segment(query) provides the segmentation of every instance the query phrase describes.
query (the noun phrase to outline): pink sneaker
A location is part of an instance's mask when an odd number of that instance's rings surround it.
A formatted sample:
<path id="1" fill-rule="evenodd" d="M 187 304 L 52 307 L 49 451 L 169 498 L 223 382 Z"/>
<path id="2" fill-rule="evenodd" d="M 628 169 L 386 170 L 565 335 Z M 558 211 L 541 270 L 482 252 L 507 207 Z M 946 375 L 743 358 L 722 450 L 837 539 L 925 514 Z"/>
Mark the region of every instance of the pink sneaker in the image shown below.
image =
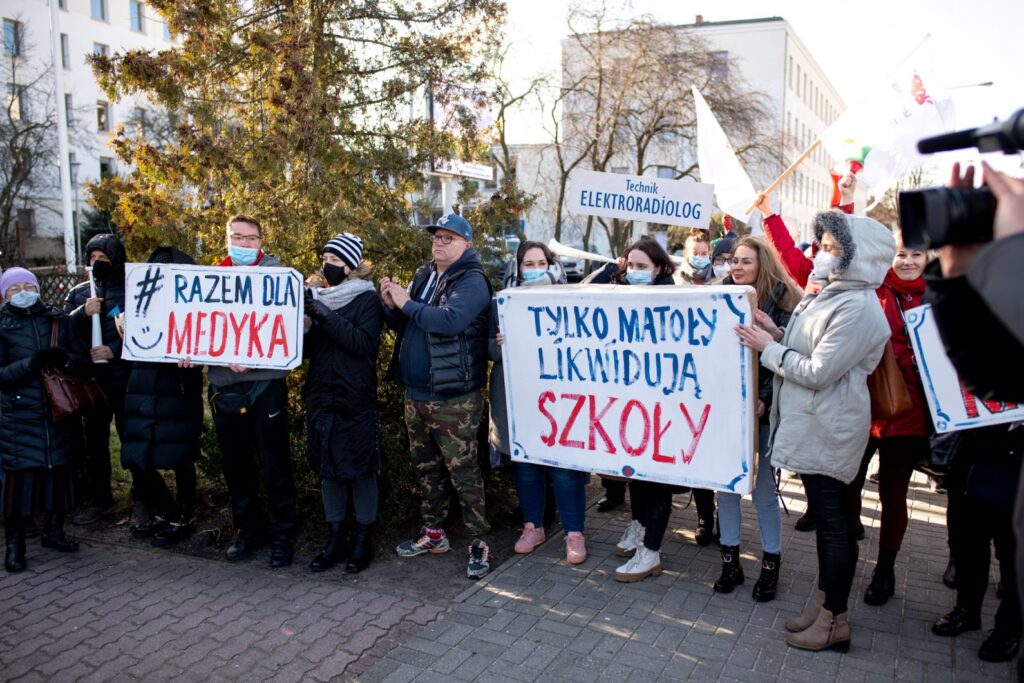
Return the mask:
<path id="1" fill-rule="evenodd" d="M 584 535 L 580 532 L 569 532 L 566 536 L 566 559 L 569 564 L 576 565 L 583 563 L 587 558 L 587 554 Z"/>
<path id="2" fill-rule="evenodd" d="M 522 534 L 515 544 L 514 549 L 515 553 L 520 554 L 529 554 L 537 547 L 546 541 L 545 532 L 543 528 L 537 528 L 531 523 L 526 523 Z"/>

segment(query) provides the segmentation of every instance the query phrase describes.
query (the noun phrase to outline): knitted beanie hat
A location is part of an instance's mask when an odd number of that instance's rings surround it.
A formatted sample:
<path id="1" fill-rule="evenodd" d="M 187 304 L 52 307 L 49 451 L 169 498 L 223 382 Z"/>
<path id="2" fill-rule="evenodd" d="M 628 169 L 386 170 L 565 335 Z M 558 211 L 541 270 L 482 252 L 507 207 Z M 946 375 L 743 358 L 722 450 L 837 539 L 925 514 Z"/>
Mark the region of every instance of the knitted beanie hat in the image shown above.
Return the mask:
<path id="1" fill-rule="evenodd" d="M 362 239 L 355 235 L 347 232 L 334 236 L 325 246 L 322 251 L 324 253 L 331 253 L 339 257 L 347 266 L 353 270 L 357 268 L 361 260 L 363 249 L 363 243 Z"/>

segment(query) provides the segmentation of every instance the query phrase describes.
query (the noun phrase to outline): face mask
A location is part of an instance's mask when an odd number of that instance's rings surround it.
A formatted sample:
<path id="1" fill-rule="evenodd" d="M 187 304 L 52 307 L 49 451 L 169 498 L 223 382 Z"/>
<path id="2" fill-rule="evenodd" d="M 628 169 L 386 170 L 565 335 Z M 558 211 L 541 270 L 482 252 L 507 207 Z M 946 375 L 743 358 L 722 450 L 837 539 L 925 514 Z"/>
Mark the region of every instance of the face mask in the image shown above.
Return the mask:
<path id="1" fill-rule="evenodd" d="M 24 309 L 29 308 L 37 302 L 40 296 L 39 292 L 21 291 L 11 296 L 10 303 L 14 306 Z"/>
<path id="2" fill-rule="evenodd" d="M 107 261 L 97 260 L 92 266 L 92 272 L 94 279 L 101 281 L 106 281 L 113 273 L 113 264 Z"/>
<path id="3" fill-rule="evenodd" d="M 253 264 L 256 260 L 260 251 L 255 248 L 249 248 L 237 246 L 232 244 L 228 248 L 228 253 L 233 265 L 240 266 L 247 266 Z"/>
<path id="4" fill-rule="evenodd" d="M 838 265 L 838 259 L 831 254 L 820 250 L 815 256 L 813 260 L 813 269 L 810 277 L 817 279 L 826 279 L 833 270 Z"/>
<path id="5" fill-rule="evenodd" d="M 725 264 L 717 265 L 713 267 L 713 271 L 716 278 L 723 278 L 729 274 L 731 270 L 731 265 L 727 263 Z"/>
<path id="6" fill-rule="evenodd" d="M 531 282 L 540 279 L 547 271 L 544 269 L 525 269 L 521 271 L 522 278 L 524 282 Z"/>
<path id="7" fill-rule="evenodd" d="M 709 265 L 710 261 L 709 257 L 705 256 L 692 256 L 689 260 L 690 265 L 696 270 L 701 271 L 706 269 Z"/>
<path id="8" fill-rule="evenodd" d="M 347 276 L 344 266 L 340 266 L 328 263 L 324 263 L 322 267 L 323 275 L 329 286 L 333 287 L 344 281 Z"/>
<path id="9" fill-rule="evenodd" d="M 646 270 L 642 271 L 638 270 L 627 270 L 625 278 L 630 285 L 650 285 L 652 282 L 653 272 Z"/>

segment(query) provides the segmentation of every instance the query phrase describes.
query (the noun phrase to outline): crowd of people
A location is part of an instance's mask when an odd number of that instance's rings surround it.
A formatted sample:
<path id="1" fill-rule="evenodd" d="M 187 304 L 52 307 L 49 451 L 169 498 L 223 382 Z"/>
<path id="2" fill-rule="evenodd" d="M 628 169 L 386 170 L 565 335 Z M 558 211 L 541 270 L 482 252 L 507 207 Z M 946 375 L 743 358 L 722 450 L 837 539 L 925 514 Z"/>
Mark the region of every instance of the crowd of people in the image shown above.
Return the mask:
<path id="1" fill-rule="evenodd" d="M 933 430 L 902 314 L 924 300 L 930 255 L 902 244 L 899 233 L 853 211 L 854 178 L 843 179 L 839 205 L 814 217 L 815 243 L 801 251 L 765 195 L 759 196 L 765 237 L 727 235 L 714 243 L 697 231 L 687 240 L 681 267 L 655 239 L 641 238 L 592 280 L 622 287 L 744 285 L 754 289 L 757 310 L 752 324 L 735 327 L 740 343 L 759 353 L 757 472 L 752 494 L 763 555 L 751 598 L 762 603 L 776 598 L 782 562 L 779 469 L 799 474 L 809 509 L 797 527 L 816 532 L 818 587 L 803 613 L 785 621 L 790 646 L 810 650 L 847 649 L 852 639 L 847 607 L 859 556 L 861 494 L 870 462 L 877 451 L 881 525 L 878 553 L 864 603 L 883 606 L 896 592 L 895 563 L 908 523 L 907 492 L 915 467 L 929 458 Z M 269 539 L 271 568 L 291 565 L 298 523 L 290 448 L 286 371 L 232 365 L 203 368 L 186 359 L 173 363 L 130 362 L 121 358 L 127 252 L 117 236 L 100 234 L 85 245 L 96 292 L 86 283 L 70 291 L 63 310 L 40 301 L 37 277 L 24 268 L 9 268 L 0 280 L 0 437 L 7 572 L 27 567 L 26 537 L 41 513 L 40 546 L 69 553 L 79 547 L 64 531 L 69 514 L 73 524 L 91 524 L 112 512 L 110 422 L 121 442 L 121 461 L 132 477 L 130 533 L 159 547 L 177 544 L 192 532 L 205 386 L 222 458 L 235 533 L 224 557 L 242 561 Z M 499 329 L 491 285 L 473 243 L 473 227 L 455 212 L 428 226 L 432 256 L 407 285 L 385 276 L 376 287 L 359 237 L 346 231 L 321 248 L 322 267 L 305 289 L 305 450 L 309 467 L 320 477 L 327 538 L 308 568 L 321 573 L 343 562 L 347 572 L 360 573 L 372 563 L 382 449 L 377 403 L 378 351 L 386 326 L 397 336 L 386 376 L 405 387 L 404 416 L 421 497 L 421 529 L 394 550 L 402 558 L 451 550 L 446 524 L 453 490 L 471 540 L 466 575 L 478 579 L 490 571 L 489 527 L 477 441 L 478 426 L 488 417 L 492 465 L 511 466 L 525 525 L 514 552 L 528 554 L 547 541 L 544 512 L 552 495 L 561 520 L 567 564 L 586 562 L 585 522 L 587 473 L 536 463 L 511 463 L 501 346 L 517 331 Z M 956 607 L 933 624 L 935 634 L 950 637 L 981 626 L 981 605 L 987 586 L 991 541 L 1000 563 L 1000 605 L 993 630 L 978 652 L 982 659 L 1001 662 L 1016 655 L 1021 634 L 1012 519 L 1024 430 L 998 426 L 966 431 L 957 440 L 948 476 L 950 568 L 945 579 L 957 589 Z M 607 512 L 629 500 L 630 521 L 613 552 L 624 559 L 614 579 L 633 583 L 657 576 L 674 496 L 687 491 L 665 483 L 607 478 L 598 511 Z M 699 545 L 720 544 L 722 566 L 712 591 L 729 594 L 746 581 L 740 561 L 741 496 L 694 488 Z M 503 287 L 561 286 L 567 281 L 555 255 L 540 242 L 523 241 L 507 265 Z M 107 401 L 74 418 L 55 419 L 46 391 L 46 376 L 55 372 L 96 379 Z M 282 264 L 263 250 L 263 229 L 257 218 L 236 214 L 226 224 L 224 267 L 270 267 Z M 873 417 L 868 378 L 890 350 L 910 393 L 912 407 L 897 416 Z M 188 255 L 173 247 L 159 247 L 149 257 L 150 263 L 193 263 Z M 174 472 L 174 494 L 165 483 L 163 471 Z M 261 479 L 268 509 L 260 510 Z M 99 319 L 101 343 L 91 336 Z"/>

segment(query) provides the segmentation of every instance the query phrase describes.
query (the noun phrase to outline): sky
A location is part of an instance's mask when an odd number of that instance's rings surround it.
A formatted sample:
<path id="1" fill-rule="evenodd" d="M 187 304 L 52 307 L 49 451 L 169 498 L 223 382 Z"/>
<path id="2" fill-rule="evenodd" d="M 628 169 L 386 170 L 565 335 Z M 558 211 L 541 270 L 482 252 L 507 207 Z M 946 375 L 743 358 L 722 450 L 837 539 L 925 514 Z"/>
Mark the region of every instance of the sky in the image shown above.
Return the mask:
<path id="1" fill-rule="evenodd" d="M 650 14 L 660 21 L 672 24 L 691 24 L 698 13 L 708 22 L 776 16 L 786 19 L 849 106 L 874 87 L 909 55 L 926 34 L 931 34 L 937 72 L 954 98 L 957 129 L 979 126 L 1004 118 L 1024 106 L 1024 72 L 1021 68 L 1020 30 L 1024 23 L 1024 1 L 1018 0 L 859 0 L 842 3 L 824 3 L 808 1 L 719 0 L 715 2 L 693 2 L 689 0 L 632 0 L 624 12 L 630 15 Z M 506 63 L 506 77 L 521 83 L 537 72 L 557 73 L 560 61 L 560 41 L 567 33 L 565 18 L 569 0 L 507 0 L 509 53 Z M 512 142 L 547 142 L 539 111 L 523 111 L 509 124 Z M 1021 156 L 997 160 L 999 167 L 1009 170 L 1021 169 Z M 608 7 L 619 7 L 618 0 L 608 0 Z M 977 87 L 972 84 L 992 82 L 991 86 Z"/>

